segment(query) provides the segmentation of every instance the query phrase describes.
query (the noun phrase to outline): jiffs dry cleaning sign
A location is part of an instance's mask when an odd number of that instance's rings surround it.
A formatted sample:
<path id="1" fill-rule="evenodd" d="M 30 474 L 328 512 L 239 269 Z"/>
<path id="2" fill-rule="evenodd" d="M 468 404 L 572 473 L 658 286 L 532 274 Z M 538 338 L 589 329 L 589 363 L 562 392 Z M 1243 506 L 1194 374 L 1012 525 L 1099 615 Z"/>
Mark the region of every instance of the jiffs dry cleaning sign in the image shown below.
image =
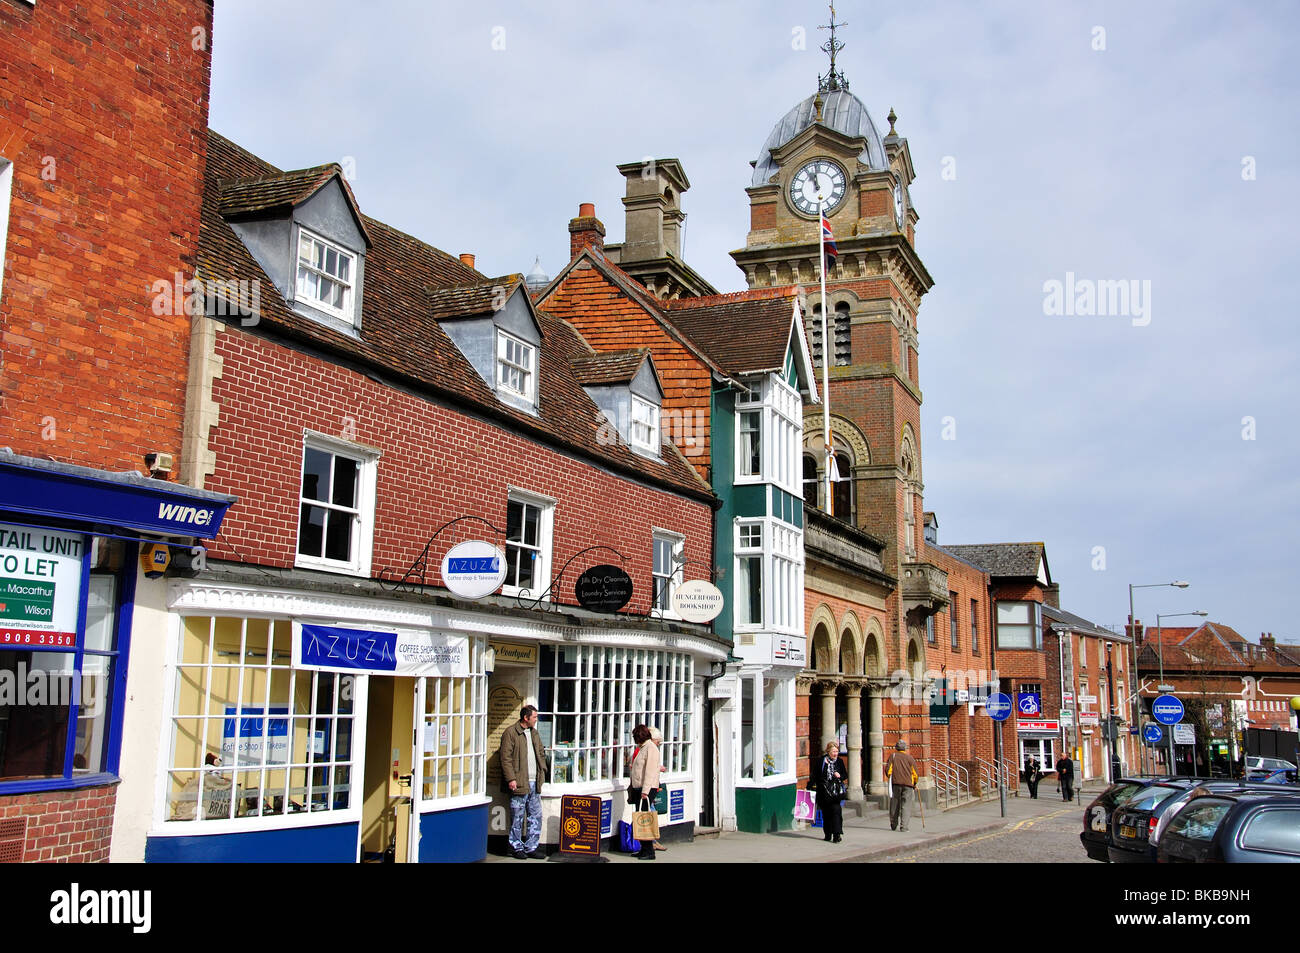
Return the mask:
<path id="1" fill-rule="evenodd" d="M 0 523 L 0 648 L 75 647 L 84 541 L 80 535 Z"/>

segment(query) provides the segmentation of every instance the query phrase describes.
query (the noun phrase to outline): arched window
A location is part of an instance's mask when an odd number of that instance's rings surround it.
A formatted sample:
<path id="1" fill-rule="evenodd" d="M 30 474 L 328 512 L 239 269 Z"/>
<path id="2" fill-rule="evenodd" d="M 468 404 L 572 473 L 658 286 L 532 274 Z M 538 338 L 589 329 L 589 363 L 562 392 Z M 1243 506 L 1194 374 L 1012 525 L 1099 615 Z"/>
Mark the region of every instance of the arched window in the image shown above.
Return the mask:
<path id="1" fill-rule="evenodd" d="M 853 489 L 852 464 L 848 454 L 841 452 L 835 454 L 839 480 L 832 486 L 833 506 L 833 514 L 847 522 L 853 522 Z"/>
<path id="2" fill-rule="evenodd" d="M 850 305 L 845 301 L 836 305 L 830 330 L 833 343 L 832 361 L 834 366 L 846 366 L 852 364 Z M 812 310 L 806 319 L 806 329 L 808 336 L 814 370 L 819 370 L 822 365 L 822 351 L 823 350 L 821 304 L 813 304 Z"/>
<path id="3" fill-rule="evenodd" d="M 803 499 L 807 505 L 816 508 L 818 504 L 819 488 L 819 477 L 816 457 L 810 453 L 804 453 L 803 458 Z"/>

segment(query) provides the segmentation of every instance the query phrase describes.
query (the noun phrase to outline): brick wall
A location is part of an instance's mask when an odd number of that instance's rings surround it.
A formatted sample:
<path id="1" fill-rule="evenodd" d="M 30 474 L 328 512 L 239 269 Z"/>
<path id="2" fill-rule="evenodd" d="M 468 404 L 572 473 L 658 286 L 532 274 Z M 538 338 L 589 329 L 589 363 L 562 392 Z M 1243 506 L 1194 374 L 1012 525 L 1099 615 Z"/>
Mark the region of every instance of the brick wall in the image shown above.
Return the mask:
<path id="1" fill-rule="evenodd" d="M 153 314 L 153 282 L 193 273 L 206 147 L 212 8 L 210 0 L 116 3 L 0 0 L 0 155 L 15 165 L 0 311 L 0 443 L 22 454 L 111 469 L 142 469 L 142 455 L 148 450 L 180 451 L 189 321 L 185 314 Z"/>
<path id="2" fill-rule="evenodd" d="M 24 862 L 107 862 L 113 821 L 116 785 L 83 789 L 5 796 L 0 796 L 0 852 L 7 841 L 8 822 L 26 818 L 26 833 L 22 855 L 14 860 Z"/>
<path id="3" fill-rule="evenodd" d="M 460 515 L 478 515 L 504 529 L 509 486 L 556 498 L 552 573 L 580 549 L 599 544 L 615 547 L 628 559 L 624 565 L 636 588 L 626 611 L 646 613 L 651 589 L 653 527 L 684 534 L 686 559 L 708 564 L 712 551 L 711 506 L 622 477 L 452 408 L 385 386 L 364 375 L 233 327 L 218 333 L 216 347 L 223 364 L 223 374 L 213 384 L 213 398 L 222 410 L 210 443 L 218 462 L 206 488 L 236 494 L 241 501 L 230 510 L 211 552 L 215 557 L 291 567 L 296 557 L 304 430 L 309 430 L 380 449 L 374 542 L 373 575 L 388 567 L 399 575 L 414 561 L 435 529 Z M 597 562 L 619 562 L 610 552 L 597 552 L 582 567 L 570 568 L 554 601 L 575 605 L 572 588 L 578 572 Z M 468 524 L 461 537 L 444 537 L 447 544 L 484 534 L 482 525 Z"/>

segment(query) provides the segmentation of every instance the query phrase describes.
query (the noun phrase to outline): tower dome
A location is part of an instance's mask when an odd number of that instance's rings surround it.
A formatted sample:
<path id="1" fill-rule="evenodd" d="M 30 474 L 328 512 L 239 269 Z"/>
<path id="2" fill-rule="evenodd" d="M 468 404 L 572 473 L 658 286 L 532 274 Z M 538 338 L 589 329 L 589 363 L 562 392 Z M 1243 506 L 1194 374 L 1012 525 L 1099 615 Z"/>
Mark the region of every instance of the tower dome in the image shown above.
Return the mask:
<path id="1" fill-rule="evenodd" d="M 768 135 L 755 162 L 751 186 L 766 185 L 779 170 L 771 152 L 788 142 L 816 121 L 816 99 L 822 97 L 822 113 L 821 124 L 846 136 L 865 138 L 866 147 L 858 159 L 871 170 L 880 171 L 887 168 L 883 142 L 864 104 L 844 87 L 810 95 L 786 113 Z"/>
<path id="2" fill-rule="evenodd" d="M 531 271 L 526 275 L 525 280 L 526 286 L 530 292 L 536 292 L 541 290 L 549 284 L 552 279 L 545 272 L 540 265 L 540 259 L 538 256 Z"/>

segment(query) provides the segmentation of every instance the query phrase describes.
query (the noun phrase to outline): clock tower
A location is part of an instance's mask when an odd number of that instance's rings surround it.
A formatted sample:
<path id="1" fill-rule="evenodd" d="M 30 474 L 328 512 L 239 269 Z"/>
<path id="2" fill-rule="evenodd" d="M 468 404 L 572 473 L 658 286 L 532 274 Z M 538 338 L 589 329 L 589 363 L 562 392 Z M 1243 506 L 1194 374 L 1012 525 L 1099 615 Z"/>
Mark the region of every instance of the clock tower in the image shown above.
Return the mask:
<path id="1" fill-rule="evenodd" d="M 947 573 L 925 561 L 918 357 L 918 310 L 933 281 L 914 248 L 917 216 L 908 191 L 916 176 L 907 140 L 898 135 L 892 108 L 883 137 L 863 102 L 852 93 L 834 58 L 841 48 L 832 11 L 829 72 L 819 78 L 817 89 L 780 118 L 759 150 L 748 191 L 752 220 L 744 248 L 731 253 L 751 289 L 799 283 L 806 295 L 805 323 L 820 384 L 822 352 L 818 199 L 822 198 L 839 251 L 826 276 L 832 445 L 840 478 L 827 502 L 822 488 L 825 462 L 821 406 L 805 407 L 804 497 L 808 505 L 828 510 L 885 542 L 885 571 L 899 580 L 888 607 L 890 625 L 885 652 L 888 668 L 913 670 L 912 658 L 924 659 L 926 619 L 948 605 Z"/>

